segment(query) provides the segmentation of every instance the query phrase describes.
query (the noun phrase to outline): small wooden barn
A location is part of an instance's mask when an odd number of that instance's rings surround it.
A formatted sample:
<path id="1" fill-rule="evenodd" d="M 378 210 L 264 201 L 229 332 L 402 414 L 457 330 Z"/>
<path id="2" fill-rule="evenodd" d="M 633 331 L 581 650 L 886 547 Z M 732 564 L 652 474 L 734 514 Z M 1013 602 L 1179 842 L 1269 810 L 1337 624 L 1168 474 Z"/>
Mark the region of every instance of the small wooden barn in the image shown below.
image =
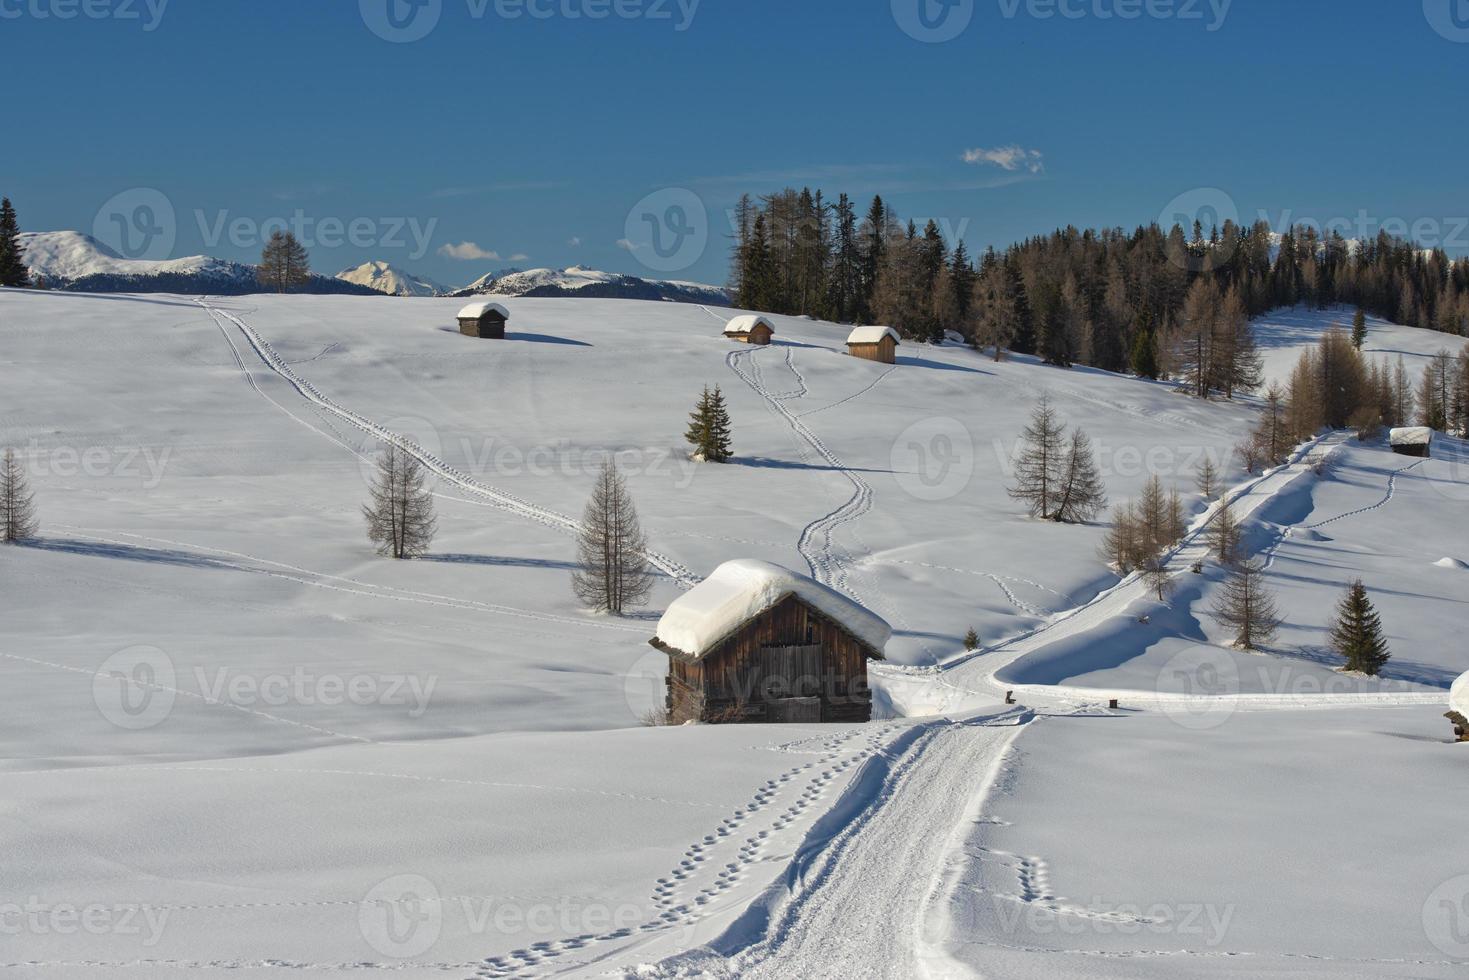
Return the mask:
<path id="1" fill-rule="evenodd" d="M 666 704 L 673 723 L 806 722 L 865 722 L 871 719 L 871 697 L 867 675 L 868 660 L 881 660 L 892 631 L 887 622 L 840 593 L 780 566 L 751 559 L 722 564 L 710 577 L 675 601 L 663 616 L 651 644 L 670 657 Z"/>
<path id="2" fill-rule="evenodd" d="M 730 320 L 724 330 L 724 336 L 728 339 L 750 344 L 764 346 L 772 342 L 774 335 L 774 325 L 766 317 L 757 315 L 741 315 Z"/>
<path id="3" fill-rule="evenodd" d="M 497 303 L 486 301 L 479 301 L 465 307 L 457 314 L 461 333 L 466 336 L 487 339 L 504 339 L 509 315 L 505 307 Z"/>
<path id="4" fill-rule="evenodd" d="M 889 327 L 879 326 L 861 326 L 853 330 L 847 341 L 849 353 L 854 356 L 887 364 L 896 364 L 896 350 L 900 343 L 900 338 L 896 331 Z"/>
<path id="5" fill-rule="evenodd" d="M 1400 455 L 1425 458 L 1431 457 L 1433 430 L 1427 427 L 1406 427 L 1392 429 L 1390 435 L 1390 443 L 1393 452 Z"/>

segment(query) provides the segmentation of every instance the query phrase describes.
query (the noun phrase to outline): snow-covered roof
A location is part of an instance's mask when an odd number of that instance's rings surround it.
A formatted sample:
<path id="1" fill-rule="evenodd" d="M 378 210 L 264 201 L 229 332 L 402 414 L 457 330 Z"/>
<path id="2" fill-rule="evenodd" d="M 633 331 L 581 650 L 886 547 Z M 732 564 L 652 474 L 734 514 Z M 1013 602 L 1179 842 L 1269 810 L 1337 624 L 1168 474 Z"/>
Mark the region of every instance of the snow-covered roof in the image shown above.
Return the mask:
<path id="1" fill-rule="evenodd" d="M 755 617 L 774 607 L 793 594 L 851 633 L 858 640 L 881 655 L 893 631 L 884 620 L 835 590 L 783 567 L 759 560 L 735 560 L 721 565 L 707 579 L 674 601 L 661 618 L 656 632 L 656 644 L 695 659 L 704 657 Z"/>
<path id="2" fill-rule="evenodd" d="M 747 314 L 734 317 L 729 321 L 724 330 L 725 335 L 749 334 L 753 332 L 757 326 L 762 325 L 774 332 L 774 326 L 772 322 L 763 316 L 751 314 Z"/>
<path id="3" fill-rule="evenodd" d="M 895 343 L 900 343 L 900 336 L 893 328 L 884 326 L 862 326 L 854 329 L 847 339 L 847 344 L 877 344 L 886 336 L 891 336 Z"/>
<path id="4" fill-rule="evenodd" d="M 1450 708 L 1469 718 L 1469 672 L 1459 677 L 1452 686 L 1450 694 Z"/>
<path id="5" fill-rule="evenodd" d="M 492 311 L 509 320 L 509 312 L 505 307 L 497 303 L 489 301 L 480 301 L 465 306 L 457 315 L 459 319 L 479 319 Z"/>
<path id="6" fill-rule="evenodd" d="M 1431 445 L 1433 436 L 1433 429 L 1426 427 L 1406 427 L 1392 429 L 1390 434 L 1391 446 L 1408 446 Z"/>

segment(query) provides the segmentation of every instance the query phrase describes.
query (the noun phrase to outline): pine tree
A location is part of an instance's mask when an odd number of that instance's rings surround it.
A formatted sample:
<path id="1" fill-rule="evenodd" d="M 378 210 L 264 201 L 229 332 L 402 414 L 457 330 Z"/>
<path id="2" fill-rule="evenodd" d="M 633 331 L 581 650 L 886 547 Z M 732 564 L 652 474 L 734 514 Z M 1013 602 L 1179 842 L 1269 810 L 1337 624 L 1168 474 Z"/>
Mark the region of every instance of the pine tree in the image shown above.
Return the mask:
<path id="1" fill-rule="evenodd" d="M 1161 375 L 1159 360 L 1157 339 L 1150 317 L 1144 315 L 1137 331 L 1131 354 L 1131 370 L 1137 377 L 1156 381 Z"/>
<path id="2" fill-rule="evenodd" d="M 1051 519 L 1059 523 L 1079 523 L 1088 521 L 1106 506 L 1105 487 L 1096 463 L 1092 444 L 1083 429 L 1077 428 L 1072 434 L 1069 446 L 1066 451 L 1062 475 Z"/>
<path id="3" fill-rule="evenodd" d="M 975 629 L 971 627 L 968 630 L 964 638 L 964 647 L 966 651 L 971 652 L 977 650 L 980 646 L 980 639 Z"/>
<path id="4" fill-rule="evenodd" d="M 1391 657 L 1383 632 L 1380 620 L 1361 579 L 1351 585 L 1339 604 L 1329 632 L 1331 648 L 1346 661 L 1344 670 L 1378 676 Z"/>
<path id="5" fill-rule="evenodd" d="M 722 463 L 728 462 L 732 457 L 732 425 L 725 400 L 720 387 L 716 385 L 710 403 L 710 454 L 705 457 L 713 462 Z"/>
<path id="6" fill-rule="evenodd" d="M 0 287 L 25 288 L 29 286 L 29 273 L 19 242 L 20 230 L 16 213 L 9 198 L 0 199 Z"/>
<path id="7" fill-rule="evenodd" d="M 1065 430 L 1050 402 L 1049 395 L 1042 395 L 1032 412 L 1030 420 L 1022 434 L 1023 444 L 1016 465 L 1015 485 L 1008 490 L 1011 498 L 1027 502 L 1032 517 L 1049 518 L 1055 513 L 1055 506 L 1066 470 L 1066 448 L 1063 442 Z"/>
<path id="8" fill-rule="evenodd" d="M 261 262 L 257 269 L 257 279 L 263 287 L 274 289 L 277 293 L 285 293 L 310 281 L 310 263 L 307 251 L 290 231 L 275 230 L 262 252 Z"/>
<path id="9" fill-rule="evenodd" d="M 38 529 L 33 493 L 29 489 L 24 470 L 13 450 L 7 449 L 0 464 L 0 543 L 14 543 L 32 538 Z"/>
<path id="10" fill-rule="evenodd" d="M 396 559 L 411 559 L 427 553 L 437 528 L 431 492 L 426 488 L 426 472 L 419 460 L 397 445 L 388 442 L 378 458 L 377 471 L 370 489 L 370 501 L 363 508 L 369 539 L 377 546 L 378 554 Z"/>
<path id="11" fill-rule="evenodd" d="M 686 440 L 693 448 L 693 454 L 696 459 L 716 463 L 726 463 L 731 457 L 731 426 L 721 389 L 717 387 L 711 391 L 706 384 L 698 405 L 690 417 L 690 423 L 685 436 Z"/>
<path id="12" fill-rule="evenodd" d="M 1234 566 L 1222 586 L 1214 610 L 1217 617 L 1235 636 L 1235 645 L 1244 650 L 1253 651 L 1272 642 L 1282 621 L 1273 598 L 1265 587 L 1263 565 L 1253 561 L 1245 561 Z"/>
<path id="13" fill-rule="evenodd" d="M 646 541 L 640 526 L 633 501 L 615 464 L 609 460 L 603 467 L 584 515 L 578 543 L 578 570 L 573 573 L 573 589 L 576 595 L 593 610 L 621 616 L 628 607 L 644 604 L 651 592 L 653 579 L 646 557 Z"/>
<path id="14" fill-rule="evenodd" d="M 1365 312 L 1359 307 L 1354 314 L 1351 340 L 1354 348 L 1361 351 L 1367 338 L 1367 328 Z"/>
<path id="15" fill-rule="evenodd" d="M 685 440 L 692 447 L 694 459 L 707 460 L 712 440 L 710 415 L 711 391 L 706 384 L 695 410 L 690 414 L 690 422 L 685 434 Z"/>

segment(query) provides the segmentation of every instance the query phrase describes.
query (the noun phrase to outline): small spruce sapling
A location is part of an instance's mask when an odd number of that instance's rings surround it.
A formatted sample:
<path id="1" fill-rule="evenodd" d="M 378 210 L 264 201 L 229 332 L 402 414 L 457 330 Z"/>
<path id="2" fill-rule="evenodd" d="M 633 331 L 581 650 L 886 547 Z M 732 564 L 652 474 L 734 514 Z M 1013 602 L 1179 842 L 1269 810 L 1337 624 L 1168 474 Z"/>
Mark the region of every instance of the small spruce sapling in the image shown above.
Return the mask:
<path id="1" fill-rule="evenodd" d="M 1359 672 L 1374 677 L 1378 676 L 1391 657 L 1384 635 L 1379 615 L 1376 611 L 1361 580 L 1357 580 L 1350 587 L 1339 603 L 1329 634 L 1332 649 L 1345 660 L 1344 671 Z"/>

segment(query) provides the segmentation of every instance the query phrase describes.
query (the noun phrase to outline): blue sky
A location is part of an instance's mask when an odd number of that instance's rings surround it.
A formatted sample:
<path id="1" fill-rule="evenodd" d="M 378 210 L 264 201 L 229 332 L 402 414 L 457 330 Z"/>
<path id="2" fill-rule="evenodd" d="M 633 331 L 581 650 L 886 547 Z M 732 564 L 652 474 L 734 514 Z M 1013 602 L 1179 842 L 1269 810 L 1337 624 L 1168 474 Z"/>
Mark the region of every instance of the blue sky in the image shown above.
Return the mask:
<path id="1" fill-rule="evenodd" d="M 722 283 L 727 265 L 727 211 L 738 195 L 806 184 L 866 200 L 881 191 L 904 217 L 935 218 L 977 251 L 1067 224 L 1133 226 L 1167 215 L 1234 211 L 1246 219 L 1333 221 L 1346 232 L 1415 229 L 1459 254 L 1469 253 L 1468 131 L 1454 111 L 1469 83 L 1469 0 L 945 0 L 753 0 L 413 0 L 152 0 L 52 0 L 0 0 L 0 41 L 13 91 L 0 153 L 0 191 L 14 198 L 27 230 L 110 229 L 110 243 L 139 254 L 212 254 L 252 261 L 268 218 L 300 220 L 319 272 L 378 257 L 456 286 L 502 266 L 580 265 Z M 671 218 L 685 230 L 682 249 L 653 249 L 654 226 Z"/>

